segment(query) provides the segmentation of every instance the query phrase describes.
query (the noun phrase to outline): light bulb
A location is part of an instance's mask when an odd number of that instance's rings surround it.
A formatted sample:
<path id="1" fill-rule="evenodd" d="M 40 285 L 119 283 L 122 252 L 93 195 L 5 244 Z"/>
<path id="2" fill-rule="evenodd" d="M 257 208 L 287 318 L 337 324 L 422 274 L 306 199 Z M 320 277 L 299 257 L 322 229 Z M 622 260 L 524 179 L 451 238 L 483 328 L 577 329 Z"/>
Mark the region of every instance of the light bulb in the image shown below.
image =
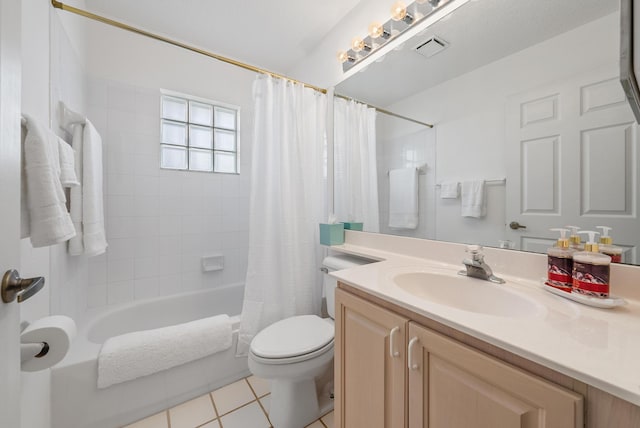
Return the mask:
<path id="1" fill-rule="evenodd" d="M 359 52 L 360 51 L 365 47 L 365 43 L 364 42 L 361 38 L 357 37 L 353 39 L 351 43 L 352 50 L 355 52 Z"/>
<path id="2" fill-rule="evenodd" d="M 383 25 L 376 21 L 371 23 L 368 28 L 368 33 L 371 38 L 377 38 L 381 36 L 383 34 L 384 30 Z"/>
<path id="3" fill-rule="evenodd" d="M 338 60 L 342 63 L 346 62 L 348 60 L 348 56 L 347 52 L 343 51 L 339 51 L 337 54 L 337 56 Z"/>
<path id="4" fill-rule="evenodd" d="M 399 21 L 403 19 L 407 14 L 407 9 L 405 3 L 402 1 L 396 1 L 398 2 L 394 3 L 391 9 L 391 18 L 395 21 Z"/>

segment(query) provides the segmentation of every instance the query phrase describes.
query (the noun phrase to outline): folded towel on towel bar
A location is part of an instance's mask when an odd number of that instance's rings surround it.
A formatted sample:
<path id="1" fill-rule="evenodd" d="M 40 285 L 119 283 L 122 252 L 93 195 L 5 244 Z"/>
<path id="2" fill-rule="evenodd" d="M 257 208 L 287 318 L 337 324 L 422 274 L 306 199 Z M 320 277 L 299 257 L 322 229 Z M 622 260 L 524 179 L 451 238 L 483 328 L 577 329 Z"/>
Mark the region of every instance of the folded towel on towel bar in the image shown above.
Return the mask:
<path id="1" fill-rule="evenodd" d="M 232 344 L 232 326 L 228 315 L 224 314 L 180 324 L 151 330 L 140 331 L 124 334 L 107 339 L 101 348 L 98 358 L 98 388 L 103 389 L 115 384 L 131 380 L 187 363 L 230 348 Z"/>

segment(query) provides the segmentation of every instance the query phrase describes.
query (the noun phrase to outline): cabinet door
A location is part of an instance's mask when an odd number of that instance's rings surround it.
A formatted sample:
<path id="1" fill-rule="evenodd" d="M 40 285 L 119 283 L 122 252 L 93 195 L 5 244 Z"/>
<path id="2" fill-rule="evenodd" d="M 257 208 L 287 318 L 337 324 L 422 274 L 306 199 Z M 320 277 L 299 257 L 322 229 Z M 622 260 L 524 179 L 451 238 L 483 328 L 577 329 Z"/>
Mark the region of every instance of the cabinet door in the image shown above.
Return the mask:
<path id="1" fill-rule="evenodd" d="M 471 428 L 583 428 L 583 400 L 581 396 L 545 381 L 411 322 L 409 329 L 409 343 L 413 343 L 408 352 L 409 380 L 409 428 Z"/>
<path id="2" fill-rule="evenodd" d="M 338 428 L 401 428 L 406 426 L 406 386 L 405 377 L 406 355 L 406 336 L 408 320 L 391 312 L 338 289 L 336 293 L 335 381 L 335 423 Z"/>

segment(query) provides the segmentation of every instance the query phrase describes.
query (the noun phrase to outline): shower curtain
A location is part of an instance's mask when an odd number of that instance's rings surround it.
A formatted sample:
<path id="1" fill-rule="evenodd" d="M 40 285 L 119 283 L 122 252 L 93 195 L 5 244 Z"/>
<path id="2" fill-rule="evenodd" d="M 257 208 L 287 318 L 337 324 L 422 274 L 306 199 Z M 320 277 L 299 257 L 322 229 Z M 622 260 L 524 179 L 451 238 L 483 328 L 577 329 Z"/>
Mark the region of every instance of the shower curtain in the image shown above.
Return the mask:
<path id="1" fill-rule="evenodd" d="M 334 193 L 336 214 L 339 221 L 350 221 L 363 222 L 363 231 L 374 232 L 379 232 L 378 182 L 377 171 L 376 140 L 376 111 L 366 105 L 352 101 L 336 98 L 334 102 L 334 130 L 335 188 Z"/>
<path id="2" fill-rule="evenodd" d="M 247 355 L 252 337 L 263 328 L 283 318 L 304 314 L 319 314 L 321 305 L 321 274 L 319 270 L 322 255 L 318 234 L 318 224 L 324 215 L 326 187 L 326 95 L 291 82 L 267 76 L 259 76 L 253 85 L 254 119 L 252 146 L 252 173 L 251 182 L 248 268 L 237 350 L 237 355 Z"/>

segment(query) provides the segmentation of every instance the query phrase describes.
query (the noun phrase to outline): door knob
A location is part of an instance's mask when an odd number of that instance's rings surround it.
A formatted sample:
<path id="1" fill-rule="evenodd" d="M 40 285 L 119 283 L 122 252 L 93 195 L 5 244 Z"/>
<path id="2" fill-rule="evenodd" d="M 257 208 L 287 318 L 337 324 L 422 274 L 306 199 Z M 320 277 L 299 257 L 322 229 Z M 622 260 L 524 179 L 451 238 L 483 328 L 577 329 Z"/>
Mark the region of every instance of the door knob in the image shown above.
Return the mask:
<path id="1" fill-rule="evenodd" d="M 17 299 L 19 303 L 31 297 L 44 287 L 45 281 L 45 277 L 37 277 L 25 279 L 20 278 L 18 270 L 8 270 L 4 275 L 0 287 L 0 293 L 3 303 L 9 303 Z"/>
<path id="2" fill-rule="evenodd" d="M 514 230 L 523 229 L 527 228 L 525 227 L 527 226 L 519 224 L 517 221 L 512 221 L 509 225 L 510 228 Z"/>

